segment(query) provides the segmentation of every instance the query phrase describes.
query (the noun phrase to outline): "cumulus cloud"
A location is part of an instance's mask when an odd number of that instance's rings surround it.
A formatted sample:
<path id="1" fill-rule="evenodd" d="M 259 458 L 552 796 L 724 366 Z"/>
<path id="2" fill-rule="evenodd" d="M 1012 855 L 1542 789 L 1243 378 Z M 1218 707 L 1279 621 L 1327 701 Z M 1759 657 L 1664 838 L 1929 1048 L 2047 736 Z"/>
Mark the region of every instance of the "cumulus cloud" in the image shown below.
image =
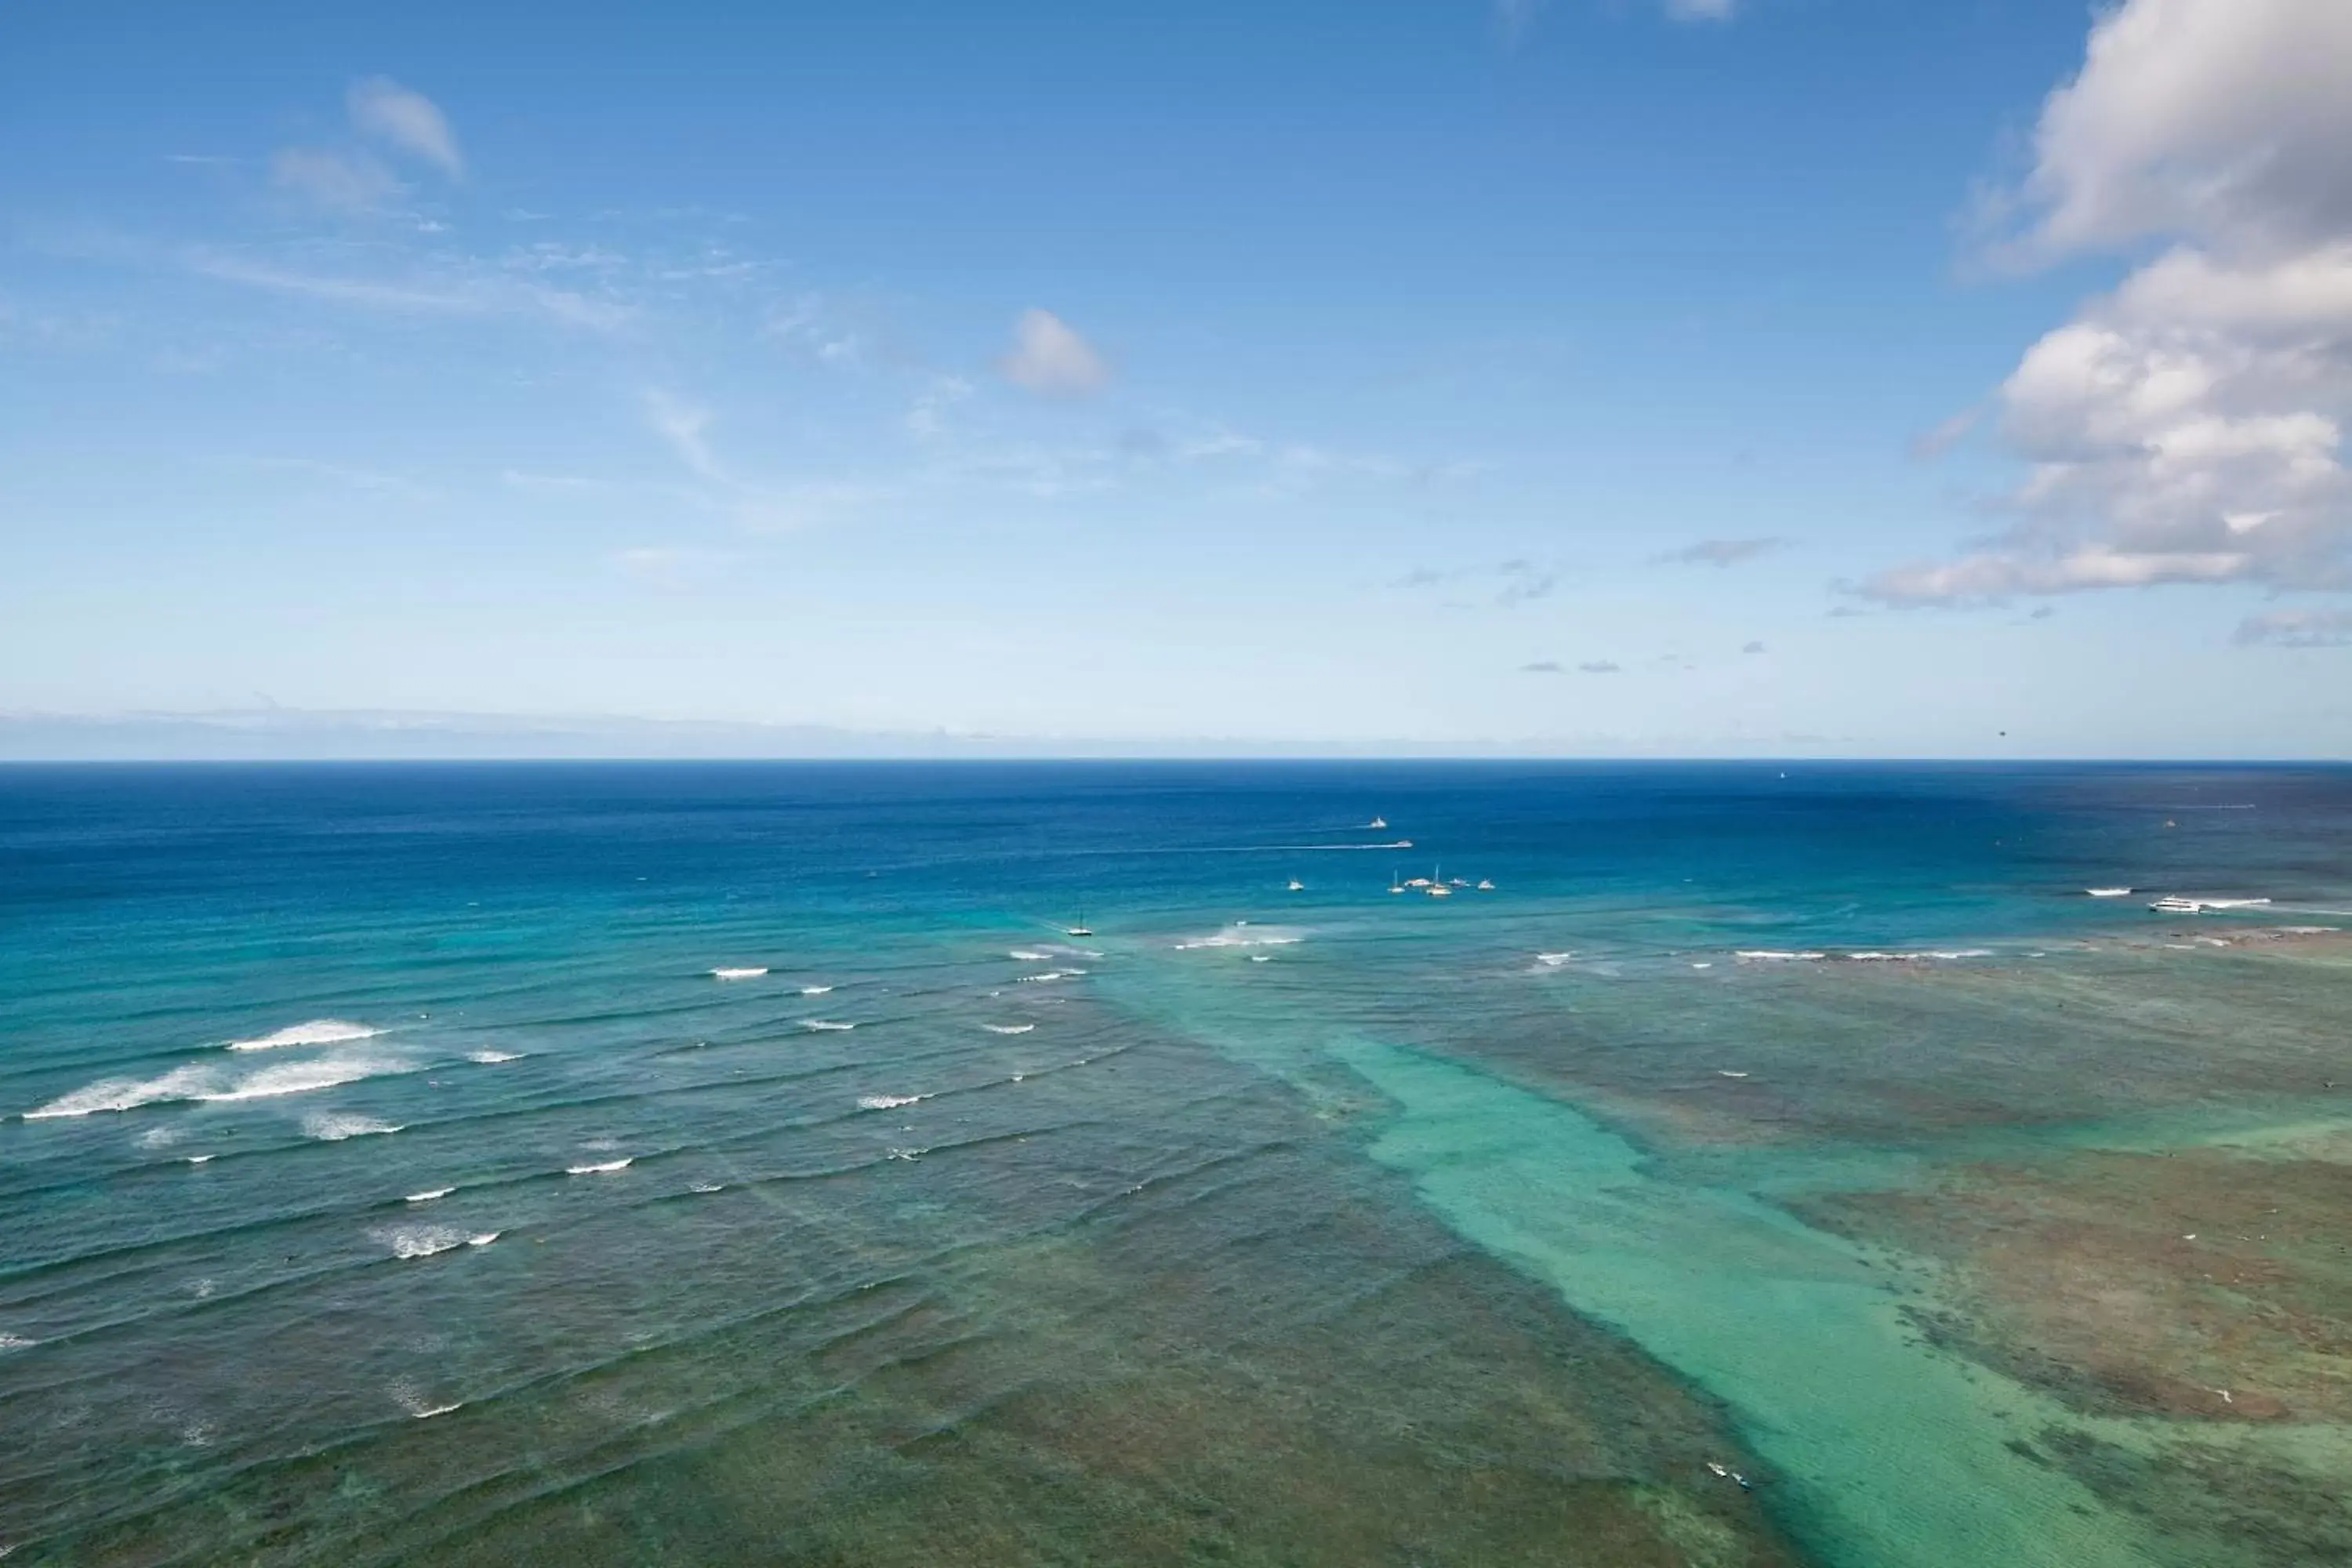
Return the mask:
<path id="1" fill-rule="evenodd" d="M 1954 559 L 1909 563 L 1868 579 L 1862 592 L 1889 602 L 1948 602 L 2171 584 L 2259 583 L 2299 590 L 2352 587 L 2352 481 L 2342 462 L 2343 422 L 2352 416 L 2352 91 L 2345 91 L 2342 61 L 2352 58 L 2352 6 L 2300 0 L 2127 0 L 2095 22 L 2081 74 L 2053 94 L 2041 112 L 2031 174 L 2000 205 L 2012 230 L 1993 246 L 1997 258 L 2021 266 L 2159 243 L 2157 254 L 2032 347 L 1997 394 L 2001 437 L 2028 470 L 2006 503 L 2015 521 L 2006 531 Z"/>
<path id="2" fill-rule="evenodd" d="M 1741 651 L 1744 655 L 1760 655 L 1767 652 L 1766 645 L 1761 640 L 1752 640 L 1743 645 Z"/>
<path id="3" fill-rule="evenodd" d="M 2237 628 L 2231 640 L 2239 646 L 2270 646 L 2298 648 L 2352 647 L 2352 611 L 2302 609 L 2268 612 L 2245 618 Z"/>
<path id="4" fill-rule="evenodd" d="M 1660 563 L 1706 564 L 1720 568 L 1745 562 L 1784 547 L 1788 542 L 1777 536 L 1704 540 L 1684 548 L 1664 553 L 1655 558 Z"/>
<path id="5" fill-rule="evenodd" d="M 428 98 L 381 76 L 354 83 L 347 93 L 347 108 L 352 126 L 362 135 L 434 166 L 451 179 L 462 179 L 465 166 L 454 132 L 442 110 Z"/>
<path id="6" fill-rule="evenodd" d="M 1104 359 L 1087 341 L 1051 311 L 1034 308 L 1024 311 L 1014 323 L 1013 349 L 996 362 L 1000 374 L 1014 384 L 1041 395 L 1071 396 L 1091 394 L 1108 384 L 1111 371 Z"/>
<path id="7" fill-rule="evenodd" d="M 1591 675 L 1611 675 L 1622 673 L 1622 667 L 1615 662 L 1607 660 L 1581 662 L 1577 668 L 1580 672 Z"/>

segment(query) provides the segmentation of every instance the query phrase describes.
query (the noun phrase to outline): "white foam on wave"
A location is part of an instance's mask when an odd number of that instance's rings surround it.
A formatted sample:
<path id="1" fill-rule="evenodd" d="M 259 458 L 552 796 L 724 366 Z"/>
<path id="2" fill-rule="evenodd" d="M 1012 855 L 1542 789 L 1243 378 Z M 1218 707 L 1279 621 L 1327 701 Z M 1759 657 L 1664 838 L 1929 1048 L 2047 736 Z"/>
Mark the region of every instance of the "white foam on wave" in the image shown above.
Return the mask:
<path id="1" fill-rule="evenodd" d="M 467 1053 L 467 1060 L 483 1065 L 497 1065 L 520 1059 L 523 1053 L 503 1051 L 492 1048 L 483 1048 Z"/>
<path id="2" fill-rule="evenodd" d="M 1573 951 L 1539 952 L 1535 955 L 1538 963 L 1547 968 L 1557 968 L 1564 965 L 1575 957 Z"/>
<path id="3" fill-rule="evenodd" d="M 147 1105 L 185 1102 L 229 1102 L 278 1097 L 329 1088 L 378 1075 L 410 1071 L 409 1064 L 394 1058 L 334 1057 L 265 1067 L 237 1078 L 206 1063 L 184 1067 L 150 1080 L 118 1079 L 98 1081 L 23 1114 L 26 1121 L 76 1117 L 102 1112 L 119 1112 Z"/>
<path id="4" fill-rule="evenodd" d="M 633 1157 L 626 1157 L 607 1162 L 578 1164 L 567 1167 L 566 1175 L 575 1176 L 614 1173 L 628 1168 L 633 1163 Z"/>
<path id="5" fill-rule="evenodd" d="M 411 1410 L 410 1415 L 416 1419 L 426 1419 L 457 1411 L 463 1407 L 465 1402 L 459 1401 L 435 1406 Z"/>
<path id="6" fill-rule="evenodd" d="M 1007 956 L 1018 962 L 1028 963 L 1041 963 L 1050 961 L 1053 955 L 1046 952 L 1029 949 L 1013 949 L 1009 952 Z"/>
<path id="7" fill-rule="evenodd" d="M 1244 922 L 1237 922 L 1212 935 L 1184 939 L 1173 944 L 1176 951 L 1292 945 L 1304 942 L 1304 937 L 1296 931 L 1278 928 L 1263 928 L 1249 926 Z"/>
<path id="8" fill-rule="evenodd" d="M 394 1258 L 408 1259 L 428 1257 L 467 1247 L 480 1247 L 495 1243 L 501 1232 L 470 1233 L 453 1226 L 402 1226 L 373 1232 L 373 1238 L 389 1248 Z"/>
<path id="9" fill-rule="evenodd" d="M 436 1189 L 431 1189 L 405 1195 L 405 1202 L 414 1205 L 419 1205 L 437 1200 L 454 1191 L 453 1186 Z"/>
<path id="10" fill-rule="evenodd" d="M 856 1023 L 812 1018 L 802 1020 L 802 1027 L 812 1032 L 845 1032 L 853 1030 L 857 1026 Z"/>
<path id="11" fill-rule="evenodd" d="M 383 1032 L 374 1027 L 332 1018 L 306 1021 L 255 1038 L 229 1042 L 226 1048 L 235 1051 L 253 1051 L 279 1048 L 336 1045 L 373 1037 Z"/>
<path id="12" fill-rule="evenodd" d="M 400 1131 L 404 1126 L 362 1115 L 347 1113 L 320 1112 L 305 1117 L 302 1125 L 306 1136 L 321 1141 L 342 1141 L 356 1136 L 387 1135 Z"/>
<path id="13" fill-rule="evenodd" d="M 903 1096 L 874 1095 L 860 1097 L 856 1103 L 859 1109 L 868 1110 L 892 1110 L 918 1103 L 932 1097 L 926 1094 Z"/>
<path id="14" fill-rule="evenodd" d="M 1033 1023 L 1014 1024 L 983 1024 L 982 1027 L 991 1033 L 1008 1036 L 1014 1036 L 1025 1034 L 1034 1030 L 1036 1026 Z"/>
<path id="15" fill-rule="evenodd" d="M 813 996 L 827 994 L 834 991 L 835 987 L 831 984 L 812 984 L 800 987 L 800 994 L 804 996 Z"/>
<path id="16" fill-rule="evenodd" d="M 211 1162 L 215 1156 L 209 1154 L 184 1156 L 186 1163 L 193 1165 L 201 1165 Z"/>
<path id="17" fill-rule="evenodd" d="M 742 967 L 717 967 L 709 972 L 713 978 L 721 982 L 731 982 L 746 980 L 765 976 L 771 972 L 767 966 L 746 966 Z"/>
<path id="18" fill-rule="evenodd" d="M 2129 887 L 2101 887 L 2084 889 L 2086 896 L 2095 899 L 2111 899 L 2129 896 L 2134 889 Z"/>
<path id="19" fill-rule="evenodd" d="M 1735 952 L 1735 958 L 1744 962 L 1815 962 L 1824 959 L 1828 956 L 1824 952 L 1811 951 L 1761 950 L 1739 950 Z"/>
<path id="20" fill-rule="evenodd" d="M 36 1340 L 11 1332 L 0 1331 L 0 1352 L 28 1349 L 38 1343 Z"/>
<path id="21" fill-rule="evenodd" d="M 724 1184 L 698 1181 L 689 1184 L 689 1190 L 694 1193 L 706 1194 L 718 1193 L 724 1190 Z"/>

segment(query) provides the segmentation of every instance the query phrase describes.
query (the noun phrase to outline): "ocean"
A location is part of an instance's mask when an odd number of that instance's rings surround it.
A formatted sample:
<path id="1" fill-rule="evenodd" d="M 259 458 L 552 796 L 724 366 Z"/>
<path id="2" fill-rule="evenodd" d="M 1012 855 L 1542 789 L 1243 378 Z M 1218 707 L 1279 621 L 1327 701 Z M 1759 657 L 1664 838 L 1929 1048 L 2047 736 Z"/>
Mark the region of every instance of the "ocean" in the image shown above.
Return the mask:
<path id="1" fill-rule="evenodd" d="M 1593 1563 L 1937 1568 L 2352 1562 L 2352 770 L 2314 765 L 868 763 L 26 766 L 0 769 L 0 1539 L 15 1563 Z"/>

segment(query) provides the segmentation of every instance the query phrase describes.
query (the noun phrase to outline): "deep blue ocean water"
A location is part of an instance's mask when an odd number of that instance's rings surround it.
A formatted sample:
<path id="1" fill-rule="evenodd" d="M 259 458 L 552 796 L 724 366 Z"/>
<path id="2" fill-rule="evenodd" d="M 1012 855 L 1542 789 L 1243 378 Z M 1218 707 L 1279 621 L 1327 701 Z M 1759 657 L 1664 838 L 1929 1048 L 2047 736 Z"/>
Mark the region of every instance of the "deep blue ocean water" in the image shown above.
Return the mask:
<path id="1" fill-rule="evenodd" d="M 1804 1561 L 1859 1564 L 2221 1561 L 2074 1475 L 2015 1454 L 2016 1422 L 2075 1418 L 1906 1330 L 1934 1280 L 1790 1217 L 1790 1193 L 1905 1182 L 1921 1167 L 2029 1142 L 2167 1138 L 2345 1113 L 2316 1071 L 2351 1022 L 2340 966 L 2278 962 L 2149 914 L 2155 894 L 2272 900 L 2206 917 L 2198 931 L 2325 924 L 2352 910 L 2352 771 L 2325 767 L 869 763 L 0 768 L 0 1543 L 29 1561 Z M 2339 1452 L 2333 1429 L 2280 1437 L 2279 1465 Z M 2157 1454 L 2170 1433 L 2094 1422 L 2098 1442 Z M 1717 1455 L 1770 1479 L 1740 1490 L 1704 1468 Z"/>

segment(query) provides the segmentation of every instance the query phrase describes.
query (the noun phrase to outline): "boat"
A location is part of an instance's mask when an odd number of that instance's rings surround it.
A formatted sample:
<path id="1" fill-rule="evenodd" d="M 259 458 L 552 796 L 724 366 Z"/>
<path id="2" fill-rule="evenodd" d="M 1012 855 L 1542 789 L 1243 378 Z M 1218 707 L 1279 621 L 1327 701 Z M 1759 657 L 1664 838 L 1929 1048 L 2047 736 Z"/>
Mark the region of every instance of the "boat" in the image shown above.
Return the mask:
<path id="1" fill-rule="evenodd" d="M 1375 830 L 1385 829 L 1389 825 L 1383 816 L 1376 816 L 1366 825 L 1368 829 Z"/>
<path id="2" fill-rule="evenodd" d="M 1442 868 L 1433 867 L 1433 877 L 1421 882 L 1428 895 L 1434 898 L 1451 897 L 1453 889 L 1442 878 Z"/>
<path id="3" fill-rule="evenodd" d="M 1491 891 L 1496 890 L 1496 886 L 1491 879 L 1482 879 L 1476 885 L 1476 890 L 1483 891 Z"/>
<path id="4" fill-rule="evenodd" d="M 1305 890 L 1305 883 L 1295 878 L 1288 881 L 1286 890 L 1293 892 Z"/>
<path id="5" fill-rule="evenodd" d="M 2148 905 L 2149 909 L 2158 912 L 2195 914 L 2210 910 L 2224 910 L 2268 906 L 2272 900 L 2266 898 L 2231 899 L 2196 899 L 2175 895 L 2165 895 Z"/>
<path id="6" fill-rule="evenodd" d="M 1392 870 L 1391 885 L 1389 890 L 1391 894 L 1402 894 L 1406 889 L 1404 884 L 1399 880 L 1397 873 Z"/>
<path id="7" fill-rule="evenodd" d="M 1082 908 L 1076 923 L 1066 929 L 1066 934 L 1074 938 L 1088 938 L 1095 934 L 1093 931 L 1086 922 L 1085 913 Z"/>

